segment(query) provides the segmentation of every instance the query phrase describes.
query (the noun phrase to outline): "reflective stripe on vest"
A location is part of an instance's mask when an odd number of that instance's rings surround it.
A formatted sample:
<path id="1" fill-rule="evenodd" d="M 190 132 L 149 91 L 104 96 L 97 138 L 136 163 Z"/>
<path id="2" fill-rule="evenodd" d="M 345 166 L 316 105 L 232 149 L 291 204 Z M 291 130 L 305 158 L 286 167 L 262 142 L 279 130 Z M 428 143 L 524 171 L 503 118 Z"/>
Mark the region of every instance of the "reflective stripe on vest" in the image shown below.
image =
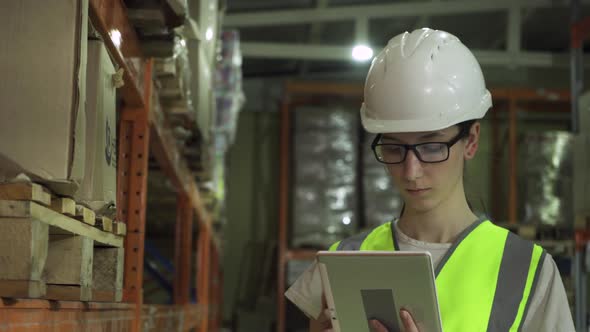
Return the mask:
<path id="1" fill-rule="evenodd" d="M 435 270 L 438 298 L 444 331 L 520 331 L 530 303 L 545 256 L 544 250 L 539 246 L 520 238 L 507 230 L 487 221 L 479 220 L 462 232 L 457 240 L 447 252 Z M 386 223 L 372 230 L 331 245 L 330 250 L 378 250 L 391 251 L 398 250 L 395 232 L 391 223 Z"/>

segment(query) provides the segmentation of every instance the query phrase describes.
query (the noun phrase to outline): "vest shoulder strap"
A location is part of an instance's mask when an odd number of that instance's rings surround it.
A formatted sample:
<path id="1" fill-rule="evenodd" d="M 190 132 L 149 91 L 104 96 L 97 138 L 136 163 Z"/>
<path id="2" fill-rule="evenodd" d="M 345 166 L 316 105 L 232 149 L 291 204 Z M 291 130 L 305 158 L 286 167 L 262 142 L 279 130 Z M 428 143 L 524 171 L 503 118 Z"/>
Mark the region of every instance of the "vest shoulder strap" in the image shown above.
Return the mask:
<path id="1" fill-rule="evenodd" d="M 378 250 L 389 251 L 398 250 L 394 240 L 394 236 L 392 230 L 392 222 L 388 222 L 375 228 L 340 241 L 332 245 L 329 250 L 334 251 L 345 251 L 368 250 Z"/>

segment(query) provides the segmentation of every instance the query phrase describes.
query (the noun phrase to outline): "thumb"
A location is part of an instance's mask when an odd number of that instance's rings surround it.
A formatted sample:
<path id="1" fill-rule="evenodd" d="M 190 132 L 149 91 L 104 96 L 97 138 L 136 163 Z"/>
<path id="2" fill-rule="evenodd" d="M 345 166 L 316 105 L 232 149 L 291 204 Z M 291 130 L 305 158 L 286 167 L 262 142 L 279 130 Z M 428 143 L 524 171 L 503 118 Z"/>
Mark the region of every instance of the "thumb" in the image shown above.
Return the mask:
<path id="1" fill-rule="evenodd" d="M 373 332 L 394 332 L 392 331 L 388 331 L 388 330 L 382 323 L 377 320 L 374 319 L 369 321 L 369 325 L 372 331 Z"/>

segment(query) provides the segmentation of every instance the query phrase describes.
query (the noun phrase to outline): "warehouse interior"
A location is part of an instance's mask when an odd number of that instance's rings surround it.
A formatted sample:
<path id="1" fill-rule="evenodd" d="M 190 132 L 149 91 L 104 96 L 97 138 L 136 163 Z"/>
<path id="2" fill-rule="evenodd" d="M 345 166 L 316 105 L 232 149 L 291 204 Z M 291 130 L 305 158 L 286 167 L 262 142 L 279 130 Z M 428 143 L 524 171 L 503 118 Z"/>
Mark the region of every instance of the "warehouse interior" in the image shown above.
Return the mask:
<path id="1" fill-rule="evenodd" d="M 405 202 L 383 165 L 377 162 L 371 146 L 374 136 L 363 129 L 359 112 L 364 99 L 364 84 L 372 61 L 394 36 L 426 27 L 447 32 L 459 38 L 478 60 L 494 104 L 482 121 L 478 154 L 465 165 L 464 188 L 473 212 L 538 245 L 552 256 L 561 278 L 576 331 L 589 331 L 588 280 L 590 265 L 590 97 L 586 82 L 590 76 L 585 41 L 590 40 L 590 1 L 386 0 L 54 0 L 51 5 L 32 0 L 0 2 L 0 72 L 7 78 L 0 85 L 0 331 L 142 331 L 309 332 L 310 319 L 283 294 L 315 262 L 317 252 L 341 240 L 398 219 Z"/>

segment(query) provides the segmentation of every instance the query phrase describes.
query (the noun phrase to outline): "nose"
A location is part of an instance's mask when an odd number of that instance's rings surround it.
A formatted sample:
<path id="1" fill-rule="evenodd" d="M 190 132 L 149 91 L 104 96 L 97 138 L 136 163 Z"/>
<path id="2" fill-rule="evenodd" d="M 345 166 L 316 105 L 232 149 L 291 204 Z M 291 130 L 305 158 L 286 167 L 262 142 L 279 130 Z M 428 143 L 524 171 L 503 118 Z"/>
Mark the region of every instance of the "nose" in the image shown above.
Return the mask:
<path id="1" fill-rule="evenodd" d="M 404 171 L 403 175 L 407 181 L 414 181 L 420 178 L 423 174 L 423 170 L 421 161 L 417 157 L 414 151 L 410 150 L 407 155 L 405 160 L 403 164 L 404 169 L 402 170 Z"/>

